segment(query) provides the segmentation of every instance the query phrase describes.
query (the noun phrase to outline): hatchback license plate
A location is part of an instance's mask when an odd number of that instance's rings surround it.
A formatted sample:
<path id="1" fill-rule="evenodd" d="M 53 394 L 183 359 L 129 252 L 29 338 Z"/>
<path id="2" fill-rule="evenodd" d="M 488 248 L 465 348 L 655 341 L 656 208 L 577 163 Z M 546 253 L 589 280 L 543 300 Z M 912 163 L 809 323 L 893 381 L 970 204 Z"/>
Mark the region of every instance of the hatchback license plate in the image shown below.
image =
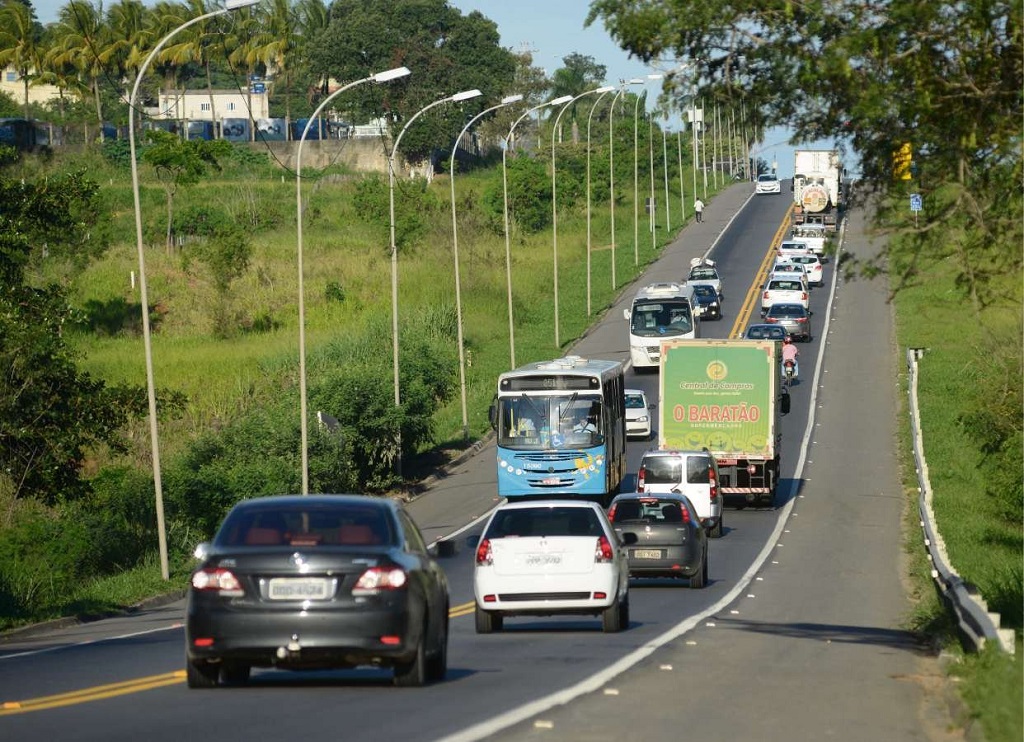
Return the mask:
<path id="1" fill-rule="evenodd" d="M 323 600 L 329 598 L 329 580 L 321 578 L 274 578 L 269 581 L 268 595 L 271 600 Z"/>
<path id="2" fill-rule="evenodd" d="M 659 559 L 663 556 L 661 550 L 651 549 L 639 549 L 633 551 L 633 557 L 637 559 Z"/>

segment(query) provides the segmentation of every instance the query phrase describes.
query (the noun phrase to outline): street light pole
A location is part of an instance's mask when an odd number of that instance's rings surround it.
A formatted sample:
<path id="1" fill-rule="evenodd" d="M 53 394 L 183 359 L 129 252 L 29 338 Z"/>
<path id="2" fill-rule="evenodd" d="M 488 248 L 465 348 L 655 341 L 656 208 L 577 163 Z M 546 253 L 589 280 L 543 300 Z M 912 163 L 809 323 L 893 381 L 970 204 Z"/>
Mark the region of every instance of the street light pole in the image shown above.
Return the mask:
<path id="1" fill-rule="evenodd" d="M 634 221 L 634 253 L 635 265 L 639 266 L 638 233 L 638 202 L 639 198 L 638 179 L 638 117 L 639 105 L 641 98 L 646 98 L 646 89 L 642 96 L 638 96 L 634 108 Z M 647 80 L 663 79 L 663 74 L 659 73 L 647 74 Z"/>
<path id="2" fill-rule="evenodd" d="M 572 101 L 572 96 L 566 95 L 534 107 L 525 112 L 513 123 L 505 140 L 502 161 L 503 189 L 503 217 L 504 221 L 507 295 L 510 351 L 510 369 L 516 369 L 514 331 L 512 284 L 510 237 L 508 199 L 507 166 L 507 154 L 511 144 L 515 127 L 526 117 L 544 107 L 559 105 Z"/>
<path id="3" fill-rule="evenodd" d="M 554 337 L 556 349 L 560 348 L 559 325 L 558 278 L 557 239 L 557 202 L 555 140 L 560 118 L 572 103 L 587 95 L 595 93 L 604 93 L 614 89 L 614 86 L 604 86 L 592 90 L 586 91 L 571 98 L 561 109 L 556 117 L 552 131 L 551 145 L 552 167 L 553 252 L 553 285 L 554 307 Z"/>
<path id="4" fill-rule="evenodd" d="M 459 142 L 474 123 L 484 116 L 500 108 L 522 100 L 523 96 L 518 94 L 503 98 L 499 104 L 486 109 L 470 119 L 459 134 L 453 145 L 449 169 L 449 175 L 451 191 L 452 222 L 453 232 L 453 252 L 457 318 L 457 335 L 460 381 L 462 423 L 464 439 L 468 437 L 468 422 L 467 399 L 461 296 L 461 288 L 458 249 L 458 236 L 454 179 L 455 171 L 455 157 Z"/>
<path id="5" fill-rule="evenodd" d="M 613 116 L 616 103 L 621 96 L 626 92 L 627 87 L 624 83 L 612 99 L 609 116 L 609 180 L 610 202 L 611 262 L 611 280 L 613 292 L 616 287 L 616 247 L 615 214 L 614 171 L 614 158 L 613 154 L 614 136 Z M 640 78 L 633 78 L 628 81 L 629 85 L 643 84 L 644 80 Z"/>
<path id="6" fill-rule="evenodd" d="M 300 408 L 302 495 L 308 495 L 309 489 L 308 444 L 308 407 L 305 334 L 304 276 L 303 251 L 303 214 L 301 168 L 303 147 L 310 127 L 327 105 L 343 92 L 358 85 L 369 82 L 381 83 L 407 76 L 411 73 L 406 67 L 399 67 L 394 69 L 378 73 L 345 85 L 326 97 L 309 118 L 300 138 L 296 155 L 297 244 L 298 283 L 299 339 L 300 369 Z"/>
<path id="7" fill-rule="evenodd" d="M 670 222 L 669 187 L 669 178 L 667 164 L 667 130 L 668 118 L 665 116 L 662 128 L 663 146 L 663 170 L 665 197 L 666 229 L 666 235 L 671 231 Z"/>
<path id="8" fill-rule="evenodd" d="M 388 159 L 389 173 L 389 223 L 391 262 L 393 373 L 394 397 L 395 406 L 399 407 L 401 403 L 400 391 L 398 305 L 398 262 L 397 257 L 394 191 L 395 187 L 395 160 L 401 139 L 414 121 L 422 114 L 435 107 L 448 102 L 459 102 L 483 95 L 479 89 L 473 89 L 460 92 L 440 99 L 429 104 L 415 113 L 404 125 L 394 143 Z M 396 458 L 397 472 L 401 476 L 401 446 L 399 441 L 399 450 Z"/>
<path id="9" fill-rule="evenodd" d="M 161 39 L 147 57 L 140 68 L 135 80 L 128 103 L 130 119 L 128 128 L 131 165 L 131 172 L 139 272 L 140 289 L 149 414 L 159 553 L 162 579 L 169 580 L 169 567 L 163 503 L 155 386 L 153 368 L 149 311 L 141 212 L 139 175 L 137 162 L 134 123 L 135 104 L 142 79 L 152 60 L 175 35 L 193 25 L 216 16 L 226 14 L 234 10 L 256 4 L 260 0 L 226 0 L 224 7 L 196 17 L 180 25 Z"/>
<path id="10" fill-rule="evenodd" d="M 591 127 L 593 115 L 600 101 L 609 90 L 599 95 L 592 107 L 588 116 L 587 131 L 587 157 L 586 180 L 586 196 L 587 208 L 586 212 L 587 234 L 587 316 L 591 316 L 591 257 L 592 253 L 591 240 Z"/>

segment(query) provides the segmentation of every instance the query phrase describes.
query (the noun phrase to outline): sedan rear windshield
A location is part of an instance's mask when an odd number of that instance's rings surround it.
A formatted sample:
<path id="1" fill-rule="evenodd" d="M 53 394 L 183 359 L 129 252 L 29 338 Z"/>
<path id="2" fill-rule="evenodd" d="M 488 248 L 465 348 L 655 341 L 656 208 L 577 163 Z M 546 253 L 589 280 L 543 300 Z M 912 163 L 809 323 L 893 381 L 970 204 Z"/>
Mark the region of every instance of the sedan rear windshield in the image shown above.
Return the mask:
<path id="1" fill-rule="evenodd" d="M 775 318 L 784 317 L 801 317 L 805 316 L 805 310 L 801 305 L 775 304 L 769 310 L 767 316 Z"/>
<path id="2" fill-rule="evenodd" d="M 380 506 L 348 504 L 325 506 L 252 507 L 238 510 L 230 514 L 215 538 L 215 546 L 242 546 L 367 546 L 390 545 L 395 541 L 395 531 L 388 512 Z"/>
<path id="3" fill-rule="evenodd" d="M 485 538 L 489 539 L 511 537 L 567 536 L 604 536 L 604 530 L 596 513 L 588 507 L 540 507 L 542 508 L 510 509 L 502 510 L 496 513 L 485 534 Z"/>
<path id="4" fill-rule="evenodd" d="M 770 282 L 768 289 L 770 291 L 801 291 L 803 288 L 800 282 L 779 280 Z"/>

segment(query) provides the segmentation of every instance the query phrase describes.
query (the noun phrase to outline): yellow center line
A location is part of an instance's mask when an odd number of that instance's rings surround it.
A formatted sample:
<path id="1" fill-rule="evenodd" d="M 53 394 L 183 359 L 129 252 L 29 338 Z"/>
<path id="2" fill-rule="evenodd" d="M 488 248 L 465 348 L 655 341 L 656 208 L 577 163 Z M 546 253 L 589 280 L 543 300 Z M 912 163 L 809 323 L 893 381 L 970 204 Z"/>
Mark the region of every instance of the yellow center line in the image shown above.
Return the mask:
<path id="1" fill-rule="evenodd" d="M 789 226 L 793 204 L 791 204 L 772 239 L 768 250 L 756 272 L 752 283 L 745 296 L 740 310 L 729 333 L 729 337 L 734 339 L 742 337 L 744 329 L 753 313 L 759 298 L 763 284 L 776 253 L 778 246 L 781 242 Z"/>
<path id="2" fill-rule="evenodd" d="M 0 702 L 0 717 L 55 708 L 106 699 L 182 683 L 186 676 L 185 670 L 177 670 L 172 672 L 71 691 L 54 695 L 15 701 Z M 454 618 L 472 614 L 475 608 L 475 602 L 471 601 L 450 608 L 449 616 Z"/>

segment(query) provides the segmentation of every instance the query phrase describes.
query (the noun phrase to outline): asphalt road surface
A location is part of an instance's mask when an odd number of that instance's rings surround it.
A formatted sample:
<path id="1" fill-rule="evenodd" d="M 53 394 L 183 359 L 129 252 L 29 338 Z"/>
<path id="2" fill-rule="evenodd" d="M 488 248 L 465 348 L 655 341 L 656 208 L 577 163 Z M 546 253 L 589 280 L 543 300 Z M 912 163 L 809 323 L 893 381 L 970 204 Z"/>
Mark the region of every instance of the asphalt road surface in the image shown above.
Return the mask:
<path id="1" fill-rule="evenodd" d="M 942 739 L 946 722 L 931 702 L 939 667 L 900 626 L 910 606 L 901 583 L 900 522 L 904 506 L 894 452 L 898 394 L 891 323 L 883 281 L 843 283 L 828 263 L 825 286 L 811 292 L 815 326 L 813 342 L 801 344 L 801 382 L 793 390 L 793 411 L 783 419 L 783 476 L 776 508 L 726 508 L 724 537 L 711 542 L 709 586 L 689 591 L 681 581 L 632 581 L 630 628 L 619 634 L 603 634 L 599 618 L 510 618 L 501 634 L 477 636 L 472 620 L 472 552 L 465 541 L 479 531 L 479 519 L 496 505 L 494 443 L 485 443 L 407 506 L 430 540 L 448 537 L 458 549 L 443 562 L 453 588 L 448 680 L 424 689 L 393 689 L 388 672 L 367 669 L 333 672 L 256 671 L 248 687 L 189 692 L 184 683 L 182 601 L 105 621 L 10 636 L 0 643 L 0 740 L 384 740 L 620 740 L 640 736 L 646 740 L 913 740 Z M 685 278 L 690 258 L 710 252 L 725 276 L 725 318 L 701 325 L 705 337 L 725 337 L 743 328 L 736 324 L 790 205 L 786 196 L 753 196 L 750 183 L 734 184 L 707 206 L 702 224 L 690 224 L 637 284 L 627 289 L 571 352 L 594 357 L 628 359 L 626 324 L 621 310 L 644 282 Z M 876 250 L 864 239 L 861 213 L 848 219 L 844 249 L 864 255 Z M 627 386 L 640 386 L 657 399 L 657 375 L 629 375 Z M 629 451 L 630 488 L 642 452 L 653 442 L 634 442 Z"/>

